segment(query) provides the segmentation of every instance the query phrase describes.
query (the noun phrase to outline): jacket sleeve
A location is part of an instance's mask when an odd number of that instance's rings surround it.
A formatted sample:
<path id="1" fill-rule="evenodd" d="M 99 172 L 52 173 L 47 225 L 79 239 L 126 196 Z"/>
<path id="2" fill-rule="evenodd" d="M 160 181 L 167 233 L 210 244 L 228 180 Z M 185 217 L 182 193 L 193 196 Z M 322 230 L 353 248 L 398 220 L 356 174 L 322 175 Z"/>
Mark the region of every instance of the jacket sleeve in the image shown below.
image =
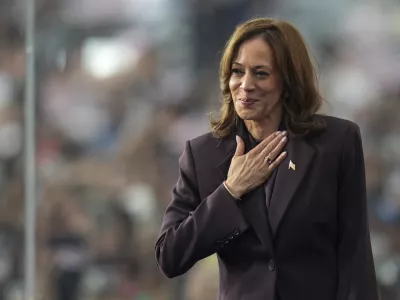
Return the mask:
<path id="1" fill-rule="evenodd" d="M 338 285 L 337 300 L 378 300 L 378 296 L 374 265 L 370 239 L 366 198 L 366 185 L 364 159 L 360 130 L 356 124 L 350 123 L 346 133 L 343 148 L 339 177 L 338 205 Z"/>
<path id="2" fill-rule="evenodd" d="M 159 237 L 155 248 L 157 264 L 165 276 L 172 278 L 180 275 L 186 272 L 198 261 L 215 253 L 231 241 L 240 236 L 242 232 L 246 230 L 248 226 L 234 198 L 230 194 L 222 184 L 211 194 L 204 199 L 200 199 L 199 190 L 194 161 L 190 142 L 187 142 L 183 153 L 179 161 L 179 177 L 172 193 L 172 201 L 165 212 Z"/>

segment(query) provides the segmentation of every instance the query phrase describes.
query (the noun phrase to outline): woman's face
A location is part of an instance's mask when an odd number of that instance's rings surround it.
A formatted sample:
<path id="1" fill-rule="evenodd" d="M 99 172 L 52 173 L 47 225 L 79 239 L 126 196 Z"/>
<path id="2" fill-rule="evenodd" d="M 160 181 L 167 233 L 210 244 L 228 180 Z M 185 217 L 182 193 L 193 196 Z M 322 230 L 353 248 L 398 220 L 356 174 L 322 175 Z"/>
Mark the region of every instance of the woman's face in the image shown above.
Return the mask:
<path id="1" fill-rule="evenodd" d="M 282 81 L 275 62 L 275 57 L 272 49 L 261 37 L 257 37 L 244 42 L 240 47 L 237 56 L 234 60 L 229 85 L 235 109 L 240 118 L 244 120 L 262 121 L 282 112 L 282 104 L 280 100 L 282 95 Z"/>

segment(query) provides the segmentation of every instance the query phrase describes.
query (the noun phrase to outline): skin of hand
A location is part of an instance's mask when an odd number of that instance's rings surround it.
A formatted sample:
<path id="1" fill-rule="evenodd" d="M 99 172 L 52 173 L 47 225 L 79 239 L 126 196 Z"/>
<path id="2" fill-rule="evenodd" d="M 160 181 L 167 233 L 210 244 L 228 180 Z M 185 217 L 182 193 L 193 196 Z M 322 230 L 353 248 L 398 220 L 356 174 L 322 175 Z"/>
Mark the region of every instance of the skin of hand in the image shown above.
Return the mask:
<path id="1" fill-rule="evenodd" d="M 230 193 L 236 198 L 239 199 L 245 194 L 264 183 L 284 159 L 288 153 L 285 152 L 281 152 L 287 142 L 287 132 L 275 132 L 269 136 L 249 152 L 245 154 L 245 145 L 242 139 L 238 136 L 236 137 L 237 145 L 235 153 L 232 159 L 225 184 Z M 273 163 L 268 164 L 267 159 L 269 158 Z"/>

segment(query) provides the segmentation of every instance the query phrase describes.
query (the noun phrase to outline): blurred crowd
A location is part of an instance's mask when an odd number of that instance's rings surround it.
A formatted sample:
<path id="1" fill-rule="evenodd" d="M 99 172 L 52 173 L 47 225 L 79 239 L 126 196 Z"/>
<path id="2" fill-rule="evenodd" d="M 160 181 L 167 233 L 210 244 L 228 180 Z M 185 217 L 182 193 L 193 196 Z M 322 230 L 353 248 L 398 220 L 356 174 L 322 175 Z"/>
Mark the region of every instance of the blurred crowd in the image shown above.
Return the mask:
<path id="1" fill-rule="evenodd" d="M 186 140 L 208 131 L 208 113 L 219 107 L 218 61 L 225 42 L 237 23 L 253 16 L 276 16 L 292 21 L 304 34 L 316 59 L 321 88 L 325 101 L 321 112 L 353 120 L 361 126 L 365 150 L 371 233 L 382 300 L 400 300 L 400 153 L 400 4 L 393 1 L 352 0 L 329 1 L 193 0 L 37 0 L 36 63 L 37 108 L 37 161 L 38 183 L 37 206 L 37 299 L 72 300 L 180 300 L 215 299 L 218 280 L 218 273 L 215 255 L 196 265 L 187 275 L 175 280 L 165 280 L 157 268 L 154 257 L 154 245 L 164 211 L 170 200 L 171 190 L 178 176 L 178 160 Z M 24 226 L 23 159 L 23 114 L 25 63 L 24 1 L 0 0 L 0 300 L 20 300 L 23 294 L 23 242 Z"/>

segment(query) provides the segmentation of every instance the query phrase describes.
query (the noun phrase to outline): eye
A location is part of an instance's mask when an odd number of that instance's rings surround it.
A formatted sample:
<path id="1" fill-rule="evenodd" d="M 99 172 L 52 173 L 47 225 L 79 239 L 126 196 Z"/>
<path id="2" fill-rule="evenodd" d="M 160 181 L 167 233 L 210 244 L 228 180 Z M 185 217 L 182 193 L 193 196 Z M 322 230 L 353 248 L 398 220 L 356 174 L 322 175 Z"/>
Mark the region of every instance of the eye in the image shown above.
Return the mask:
<path id="1" fill-rule="evenodd" d="M 241 75 L 244 73 L 241 69 L 237 68 L 232 68 L 232 74 Z"/>
<path id="2" fill-rule="evenodd" d="M 269 76 L 269 73 L 268 73 L 264 71 L 258 71 L 257 73 L 256 71 L 256 76 L 259 77 L 264 78 Z"/>

